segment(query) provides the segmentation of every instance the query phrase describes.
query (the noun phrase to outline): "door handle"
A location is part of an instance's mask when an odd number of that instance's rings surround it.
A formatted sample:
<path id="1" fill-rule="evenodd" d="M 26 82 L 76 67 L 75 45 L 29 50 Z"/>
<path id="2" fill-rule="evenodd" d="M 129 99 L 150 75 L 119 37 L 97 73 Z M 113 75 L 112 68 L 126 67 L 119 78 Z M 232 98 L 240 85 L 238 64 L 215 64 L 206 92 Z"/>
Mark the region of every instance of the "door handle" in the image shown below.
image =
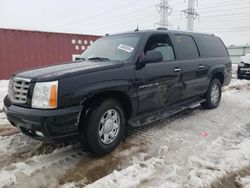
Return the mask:
<path id="1" fill-rule="evenodd" d="M 204 67 L 204 65 L 200 65 L 199 64 L 198 69 L 203 69 Z"/>
<path id="2" fill-rule="evenodd" d="M 172 69 L 175 71 L 173 72 L 180 72 L 181 70 L 181 69 L 177 67 L 177 68 Z"/>

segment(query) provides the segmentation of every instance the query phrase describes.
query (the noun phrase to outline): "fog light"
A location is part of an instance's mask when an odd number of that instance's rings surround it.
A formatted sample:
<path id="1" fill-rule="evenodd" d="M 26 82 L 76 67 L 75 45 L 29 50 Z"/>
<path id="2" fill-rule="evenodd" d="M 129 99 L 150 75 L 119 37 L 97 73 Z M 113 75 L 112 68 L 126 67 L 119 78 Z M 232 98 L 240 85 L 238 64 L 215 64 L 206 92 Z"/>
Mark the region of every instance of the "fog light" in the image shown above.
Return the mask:
<path id="1" fill-rule="evenodd" d="M 44 137 L 44 134 L 43 133 L 39 131 L 35 131 L 35 133 L 37 136 Z"/>

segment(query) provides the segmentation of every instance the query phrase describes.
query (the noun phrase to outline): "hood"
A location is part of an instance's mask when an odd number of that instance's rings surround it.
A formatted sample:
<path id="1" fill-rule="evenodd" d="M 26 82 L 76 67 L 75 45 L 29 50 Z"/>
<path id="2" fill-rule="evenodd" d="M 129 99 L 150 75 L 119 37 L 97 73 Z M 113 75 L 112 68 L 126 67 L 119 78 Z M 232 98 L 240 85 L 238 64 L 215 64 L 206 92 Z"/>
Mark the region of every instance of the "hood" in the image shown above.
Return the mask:
<path id="1" fill-rule="evenodd" d="M 22 71 L 14 74 L 13 76 L 24 78 L 30 78 L 32 82 L 35 81 L 44 81 L 57 80 L 66 77 L 70 76 L 74 76 L 78 74 L 88 73 L 107 69 L 116 68 L 122 66 L 122 62 L 101 61 L 96 62 L 92 61 L 75 61 L 77 62 L 71 61 L 73 62 L 68 62 L 63 64 L 59 64 L 43 67 L 32 69 Z"/>
<path id="2" fill-rule="evenodd" d="M 250 64 L 250 54 L 246 54 L 245 56 L 241 56 L 240 60 L 241 58 L 241 62 L 245 63 L 246 64 Z"/>

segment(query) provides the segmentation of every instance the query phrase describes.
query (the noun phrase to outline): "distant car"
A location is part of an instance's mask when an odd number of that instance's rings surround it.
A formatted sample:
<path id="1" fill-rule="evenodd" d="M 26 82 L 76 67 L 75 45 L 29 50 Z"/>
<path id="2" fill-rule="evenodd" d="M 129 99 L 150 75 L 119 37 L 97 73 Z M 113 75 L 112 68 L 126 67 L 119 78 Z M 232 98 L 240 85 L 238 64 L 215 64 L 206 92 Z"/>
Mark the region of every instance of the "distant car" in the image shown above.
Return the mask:
<path id="1" fill-rule="evenodd" d="M 250 79 L 250 54 L 246 54 L 246 55 L 241 57 L 241 62 L 238 66 L 237 74 L 238 78 L 238 79 L 242 79 L 247 78 L 245 79 Z"/>
<path id="2" fill-rule="evenodd" d="M 141 126 L 167 117 L 195 105 L 199 104 L 208 109 L 216 108 L 220 102 L 223 87 L 230 84 L 232 64 L 227 50 L 221 39 L 211 34 L 205 34 L 192 32 L 174 31 L 160 29 L 156 30 L 137 31 L 107 36 L 99 39 L 94 43 L 79 57 L 77 61 L 30 70 L 15 73 L 10 80 L 8 94 L 4 100 L 4 110 L 10 123 L 21 130 L 24 134 L 46 142 L 66 141 L 68 139 L 78 139 L 90 152 L 100 155 L 106 154 L 115 149 L 123 137 L 126 125 Z"/>

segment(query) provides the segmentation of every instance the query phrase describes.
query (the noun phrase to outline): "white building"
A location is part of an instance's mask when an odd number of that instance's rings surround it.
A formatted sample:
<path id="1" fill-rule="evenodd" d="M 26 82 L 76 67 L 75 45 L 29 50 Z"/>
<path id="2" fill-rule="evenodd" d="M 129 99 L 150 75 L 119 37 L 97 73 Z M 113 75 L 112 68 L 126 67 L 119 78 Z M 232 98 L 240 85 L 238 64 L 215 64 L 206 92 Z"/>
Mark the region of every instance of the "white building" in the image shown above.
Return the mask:
<path id="1" fill-rule="evenodd" d="M 234 46 L 228 46 L 227 48 L 231 58 L 233 64 L 234 63 L 240 63 L 240 57 L 246 55 L 248 53 L 250 53 L 250 45 L 244 45 L 236 46 L 232 45 Z"/>

